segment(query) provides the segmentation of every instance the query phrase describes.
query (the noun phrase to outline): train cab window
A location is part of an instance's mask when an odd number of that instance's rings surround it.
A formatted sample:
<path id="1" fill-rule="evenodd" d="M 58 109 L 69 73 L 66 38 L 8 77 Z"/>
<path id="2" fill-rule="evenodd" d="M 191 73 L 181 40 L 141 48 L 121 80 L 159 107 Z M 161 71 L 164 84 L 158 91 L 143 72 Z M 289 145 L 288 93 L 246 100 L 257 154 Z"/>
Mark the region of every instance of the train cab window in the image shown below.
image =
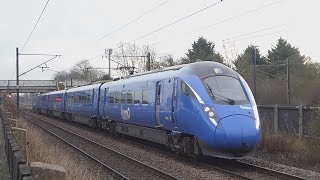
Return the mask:
<path id="1" fill-rule="evenodd" d="M 123 92 L 121 94 L 121 103 L 126 103 L 126 94 L 127 93 Z"/>
<path id="2" fill-rule="evenodd" d="M 140 91 L 135 91 L 134 94 L 134 104 L 140 104 L 141 99 L 142 95 L 142 92 Z"/>
<path id="3" fill-rule="evenodd" d="M 143 91 L 142 105 L 143 104 L 148 104 L 148 97 L 149 91 Z"/>
<path id="4" fill-rule="evenodd" d="M 190 85 L 188 85 L 183 81 L 181 81 L 181 88 L 182 92 L 188 96 L 195 98 L 195 96 L 193 92 L 189 86 Z"/>
<path id="5" fill-rule="evenodd" d="M 114 103 L 115 97 L 114 99 L 114 94 L 116 94 L 112 92 L 111 94 L 110 92 L 110 103 Z"/>
<path id="6" fill-rule="evenodd" d="M 133 99 L 133 97 L 132 92 L 128 92 L 127 95 L 127 103 L 130 104 L 132 103 Z"/>

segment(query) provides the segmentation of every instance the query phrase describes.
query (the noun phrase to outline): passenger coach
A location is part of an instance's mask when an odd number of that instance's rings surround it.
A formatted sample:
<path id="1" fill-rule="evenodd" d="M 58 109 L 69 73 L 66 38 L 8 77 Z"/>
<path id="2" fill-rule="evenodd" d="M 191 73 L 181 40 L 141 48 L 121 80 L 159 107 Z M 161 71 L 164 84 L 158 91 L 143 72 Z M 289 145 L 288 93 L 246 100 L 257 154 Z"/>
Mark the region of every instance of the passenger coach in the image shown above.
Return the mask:
<path id="1" fill-rule="evenodd" d="M 67 119 L 84 123 L 96 128 L 103 128 L 111 134 L 119 133 L 159 143 L 168 146 L 170 149 L 188 154 L 204 155 L 228 158 L 237 158 L 252 152 L 261 140 L 261 128 L 256 104 L 251 91 L 244 79 L 233 70 L 219 63 L 202 61 L 195 63 L 172 67 L 129 76 L 117 81 L 102 83 L 65 90 L 64 95 L 49 100 L 56 100 L 61 97 L 65 104 L 60 106 Z"/>

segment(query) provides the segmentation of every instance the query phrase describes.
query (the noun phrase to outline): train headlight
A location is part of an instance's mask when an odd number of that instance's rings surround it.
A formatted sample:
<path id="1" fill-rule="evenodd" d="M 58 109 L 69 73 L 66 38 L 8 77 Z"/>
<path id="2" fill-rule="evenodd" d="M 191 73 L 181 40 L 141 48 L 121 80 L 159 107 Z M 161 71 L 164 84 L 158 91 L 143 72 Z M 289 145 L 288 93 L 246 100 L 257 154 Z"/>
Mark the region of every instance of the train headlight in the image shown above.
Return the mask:
<path id="1" fill-rule="evenodd" d="M 208 114 L 210 118 L 213 118 L 215 114 L 213 111 L 210 111 Z"/>
<path id="2" fill-rule="evenodd" d="M 207 106 L 203 106 L 204 110 L 208 115 L 211 122 L 216 126 L 217 126 L 217 123 L 215 119 L 216 119 L 216 115 L 214 109 L 210 107 Z"/>
<path id="3" fill-rule="evenodd" d="M 210 108 L 205 106 L 204 109 L 207 113 L 208 112 L 210 111 Z"/>
<path id="4" fill-rule="evenodd" d="M 253 107 L 253 111 L 255 119 L 255 124 L 257 131 L 260 127 L 260 121 L 257 107 L 255 104 Z"/>

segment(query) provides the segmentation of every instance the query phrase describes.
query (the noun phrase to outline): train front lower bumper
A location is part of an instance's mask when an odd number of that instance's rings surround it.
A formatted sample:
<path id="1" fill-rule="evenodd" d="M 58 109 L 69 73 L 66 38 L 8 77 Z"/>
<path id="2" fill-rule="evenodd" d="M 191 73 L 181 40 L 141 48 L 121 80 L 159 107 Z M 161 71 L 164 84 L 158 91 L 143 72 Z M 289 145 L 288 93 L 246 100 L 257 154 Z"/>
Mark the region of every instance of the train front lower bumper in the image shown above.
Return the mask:
<path id="1" fill-rule="evenodd" d="M 244 115 L 232 115 L 234 116 L 229 116 L 222 119 L 218 122 L 214 136 L 211 140 L 212 141 L 207 143 L 203 141 L 198 140 L 203 154 L 205 155 L 217 157 L 228 158 L 232 159 L 241 157 L 245 156 L 254 150 L 261 140 L 261 130 L 259 126 L 258 130 L 255 125 L 255 119 Z"/>

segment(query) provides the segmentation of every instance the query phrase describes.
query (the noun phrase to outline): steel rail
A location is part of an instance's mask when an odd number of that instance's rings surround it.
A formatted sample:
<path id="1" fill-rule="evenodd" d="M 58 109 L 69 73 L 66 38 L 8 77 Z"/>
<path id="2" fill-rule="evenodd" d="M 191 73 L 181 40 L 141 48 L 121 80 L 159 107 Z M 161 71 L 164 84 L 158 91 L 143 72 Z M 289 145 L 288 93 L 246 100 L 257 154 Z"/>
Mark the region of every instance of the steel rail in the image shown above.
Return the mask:
<path id="1" fill-rule="evenodd" d="M 200 164 L 205 167 L 211 168 L 219 171 L 230 175 L 236 178 L 242 179 L 245 180 L 256 180 L 255 178 L 251 178 L 243 175 L 239 173 L 226 169 L 219 167 L 211 165 L 204 163 L 197 162 Z"/>
<path id="2" fill-rule="evenodd" d="M 115 170 L 109 166 L 98 159 L 94 157 L 77 147 L 71 143 L 70 143 L 55 133 L 44 127 L 38 123 L 34 121 L 22 114 L 22 118 L 23 117 L 29 121 L 35 124 L 51 134 L 64 142 L 70 146 L 74 148 L 84 154 L 91 159 L 92 159 L 97 162 L 101 164 L 101 165 L 109 170 L 114 174 L 111 175 L 115 175 L 118 176 L 119 179 L 123 179 L 128 180 L 130 179 Z M 23 112 L 24 113 L 28 114 L 29 113 Z M 35 116 L 30 115 L 30 116 L 35 117 Z"/>
<path id="3" fill-rule="evenodd" d="M 55 127 L 71 134 L 85 140 L 90 142 L 96 145 L 101 147 L 106 150 L 119 156 L 125 159 L 128 159 L 139 165 L 147 168 L 153 172 L 153 173 L 158 175 L 159 176 L 169 180 L 177 180 L 177 178 L 170 175 L 160 170 L 146 164 L 138 160 L 132 158 L 118 151 L 113 150 L 106 146 L 96 142 L 92 140 L 82 136 L 78 134 L 61 127 L 54 124 L 46 121 L 41 118 L 27 112 L 23 111 L 23 113 L 28 114 L 28 115 L 36 118 L 43 122 L 51 125 Z M 65 142 L 66 142 L 65 140 L 59 137 L 57 137 Z M 99 163 L 103 164 L 104 163 L 98 160 Z M 86 155 L 87 155 L 91 157 L 90 155 L 86 153 Z M 41 126 L 39 127 L 43 128 L 45 127 Z M 124 179 L 129 179 L 125 177 Z M 74 145 L 71 146 L 74 147 Z M 33 120 L 32 122 L 34 122 Z M 75 148 L 77 148 L 76 146 Z"/>
<path id="4" fill-rule="evenodd" d="M 301 180 L 305 180 L 307 179 L 296 175 L 291 174 L 279 171 L 264 167 L 257 165 L 256 165 L 249 163 L 239 161 L 235 161 L 240 164 L 239 165 L 243 166 L 247 166 L 248 167 L 256 170 L 268 175 L 285 179 Z"/>
<path id="5" fill-rule="evenodd" d="M 248 173 L 257 173 L 266 175 L 270 177 L 282 179 L 302 180 L 306 180 L 306 178 L 284 172 L 283 172 L 276 170 L 249 163 L 243 162 L 240 160 L 235 160 L 219 159 L 211 160 L 213 161 L 206 159 L 200 159 L 201 163 L 208 166 L 213 168 L 218 167 L 227 171 L 236 172 L 243 172 L 241 171 Z M 249 175 L 244 176 L 242 175 L 240 176 L 246 177 L 250 179 L 258 179 L 255 177 L 249 177 Z"/>

